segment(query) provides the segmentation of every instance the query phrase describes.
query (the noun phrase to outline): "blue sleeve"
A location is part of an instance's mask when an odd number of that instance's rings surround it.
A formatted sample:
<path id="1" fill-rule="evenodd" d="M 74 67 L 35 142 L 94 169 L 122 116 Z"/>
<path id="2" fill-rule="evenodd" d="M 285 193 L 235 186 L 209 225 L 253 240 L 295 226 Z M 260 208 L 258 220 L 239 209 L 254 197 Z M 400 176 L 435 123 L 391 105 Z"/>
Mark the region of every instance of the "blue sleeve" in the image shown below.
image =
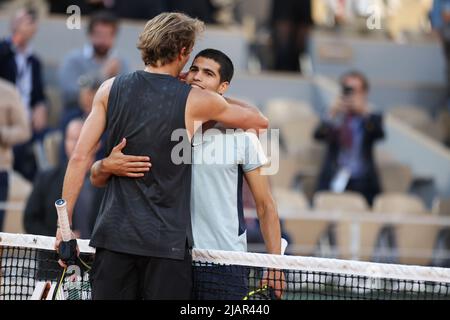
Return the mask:
<path id="1" fill-rule="evenodd" d="M 446 0 L 434 0 L 432 9 L 430 13 L 430 20 L 433 28 L 435 29 L 439 29 L 441 28 L 443 23 L 442 18 L 442 7 L 443 1 L 449 3 L 450 5 L 450 1 Z"/>

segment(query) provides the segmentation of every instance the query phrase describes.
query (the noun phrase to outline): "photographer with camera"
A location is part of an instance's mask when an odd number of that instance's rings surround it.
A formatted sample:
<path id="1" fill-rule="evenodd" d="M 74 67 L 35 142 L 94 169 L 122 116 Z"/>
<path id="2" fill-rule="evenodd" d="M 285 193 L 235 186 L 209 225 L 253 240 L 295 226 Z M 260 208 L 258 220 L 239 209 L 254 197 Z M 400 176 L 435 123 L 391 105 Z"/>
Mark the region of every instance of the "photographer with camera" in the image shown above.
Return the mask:
<path id="1" fill-rule="evenodd" d="M 380 114 L 370 113 L 368 105 L 369 82 L 361 72 L 352 71 L 343 75 L 340 80 L 341 88 L 341 95 L 330 109 L 329 116 L 320 123 L 314 134 L 316 140 L 327 143 L 328 149 L 322 168 L 316 190 L 329 190 L 334 192 L 353 191 L 361 193 L 370 205 L 377 194 L 381 191 L 373 153 L 375 142 L 384 138 L 383 120 Z"/>

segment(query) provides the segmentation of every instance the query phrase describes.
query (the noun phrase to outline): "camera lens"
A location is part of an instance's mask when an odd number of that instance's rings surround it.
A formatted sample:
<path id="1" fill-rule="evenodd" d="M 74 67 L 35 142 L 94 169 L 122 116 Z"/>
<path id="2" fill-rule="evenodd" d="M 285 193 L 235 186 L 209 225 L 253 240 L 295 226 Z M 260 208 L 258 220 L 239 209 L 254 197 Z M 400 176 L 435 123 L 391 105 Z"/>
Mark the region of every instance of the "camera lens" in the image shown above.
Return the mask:
<path id="1" fill-rule="evenodd" d="M 353 87 L 344 85 L 342 89 L 342 92 L 344 96 L 348 96 L 353 94 L 354 90 Z"/>

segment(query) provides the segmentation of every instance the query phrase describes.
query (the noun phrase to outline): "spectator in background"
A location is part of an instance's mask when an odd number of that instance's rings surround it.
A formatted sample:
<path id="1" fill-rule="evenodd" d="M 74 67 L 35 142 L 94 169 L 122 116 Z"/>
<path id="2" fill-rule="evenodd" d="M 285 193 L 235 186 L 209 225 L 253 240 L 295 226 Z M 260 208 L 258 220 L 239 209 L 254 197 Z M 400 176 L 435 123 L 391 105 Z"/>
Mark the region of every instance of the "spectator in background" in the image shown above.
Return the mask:
<path id="1" fill-rule="evenodd" d="M 78 103 L 78 107 L 68 110 L 63 116 L 61 120 L 60 126 L 64 133 L 67 126 L 71 120 L 78 118 L 86 119 L 91 111 L 94 98 L 95 94 L 103 81 L 103 80 L 99 78 L 94 75 L 85 75 L 80 77 L 78 82 L 79 90 Z"/>
<path id="2" fill-rule="evenodd" d="M 338 27 L 344 25 L 358 25 L 358 20 L 360 21 L 363 28 L 367 29 L 367 18 L 377 11 L 382 16 L 384 16 L 384 12 L 390 7 L 391 8 L 395 6 L 395 1 L 389 0 L 326 0 L 326 4 L 330 13 L 334 19 L 334 25 Z"/>
<path id="3" fill-rule="evenodd" d="M 54 205 L 55 199 L 60 198 L 67 162 L 54 168 L 38 173 L 37 177 L 34 183 L 32 191 L 27 202 L 24 214 L 24 226 L 27 233 L 50 236 L 56 234 L 57 218 Z M 94 202 L 96 189 L 90 183 L 89 179 L 85 179 L 82 189 L 74 210 L 73 230 L 77 237 L 84 239 L 90 238 L 91 233 L 96 214 L 94 210 L 97 206 Z M 82 119 L 74 119 L 67 126 L 64 144 L 68 158 L 72 154 L 79 137 L 83 123 Z"/>
<path id="4" fill-rule="evenodd" d="M 285 71 L 301 71 L 300 57 L 306 50 L 309 31 L 313 24 L 311 10 L 311 0 L 300 1 L 294 0 L 274 0 L 272 6 L 273 43 L 274 53 L 274 69 Z"/>
<path id="5" fill-rule="evenodd" d="M 79 92 L 79 107 L 68 110 L 62 117 L 60 127 L 63 134 L 65 136 L 66 129 L 68 125 L 72 120 L 77 119 L 81 119 L 85 120 L 91 111 L 95 95 L 98 89 L 103 81 L 97 77 L 89 75 L 84 76 L 80 77 L 79 82 L 80 91 Z M 103 158 L 105 155 L 105 144 L 106 134 L 103 134 L 102 141 L 96 156 L 96 160 Z M 61 155 L 60 160 L 61 163 L 65 163 L 68 159 L 66 153 L 64 145 L 62 145 L 60 155 Z"/>
<path id="6" fill-rule="evenodd" d="M 99 78 L 103 80 L 113 77 L 120 73 L 125 73 L 129 71 L 128 64 L 124 59 L 119 57 L 113 50 L 118 32 L 119 28 L 118 20 L 115 15 L 107 11 L 101 11 L 92 15 L 88 28 L 89 43 L 83 47 L 72 52 L 64 59 L 60 72 L 60 81 L 65 109 L 62 116 L 65 117 L 68 110 L 79 108 L 78 101 L 80 89 L 79 84 L 80 78 L 87 75 Z"/>
<path id="7" fill-rule="evenodd" d="M 450 0 L 434 0 L 432 10 L 430 14 L 431 23 L 433 28 L 437 33 L 442 41 L 447 65 L 447 110 L 450 111 Z"/>
<path id="8" fill-rule="evenodd" d="M 36 12 L 31 9 L 21 9 L 16 13 L 11 22 L 11 36 L 0 42 L 0 77 L 5 79 L 16 85 L 27 111 L 27 117 L 31 122 L 33 134 L 32 139 L 25 143 L 14 147 L 14 170 L 18 171 L 27 179 L 32 181 L 37 169 L 37 165 L 33 146 L 41 144 L 42 139 L 47 130 L 47 108 L 45 104 L 44 88 L 40 61 L 33 53 L 30 43 L 38 28 Z"/>
<path id="9" fill-rule="evenodd" d="M 31 137 L 31 132 L 29 122 L 26 114 L 26 110 L 16 89 L 7 81 L 0 79 L 0 165 L 0 202 L 6 202 L 8 197 L 8 179 L 9 181 L 8 172 L 12 169 L 13 163 L 13 153 L 12 148 L 15 144 L 24 142 Z M 3 228 L 4 210 L 0 210 L 0 233 Z"/>
<path id="10" fill-rule="evenodd" d="M 380 186 L 375 164 L 373 152 L 375 142 L 384 138 L 382 115 L 370 113 L 368 106 L 369 83 L 364 75 L 356 71 L 352 71 L 343 75 L 340 81 L 342 89 L 342 95 L 332 107 L 328 119 L 320 123 L 314 134 L 316 140 L 325 142 L 328 146 L 327 153 L 318 182 L 318 190 L 331 190 L 335 192 L 354 191 L 361 193 L 371 206 L 374 198 L 380 191 Z"/>

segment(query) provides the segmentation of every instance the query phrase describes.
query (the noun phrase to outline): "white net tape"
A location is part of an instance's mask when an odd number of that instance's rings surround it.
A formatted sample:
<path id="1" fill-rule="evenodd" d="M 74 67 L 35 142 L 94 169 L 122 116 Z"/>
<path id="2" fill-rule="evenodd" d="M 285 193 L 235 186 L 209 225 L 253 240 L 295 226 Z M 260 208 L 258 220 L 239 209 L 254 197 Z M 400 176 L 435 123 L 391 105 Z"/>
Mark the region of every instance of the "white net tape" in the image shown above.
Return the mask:
<path id="1" fill-rule="evenodd" d="M 337 274 L 350 275 L 370 278 L 371 279 L 392 279 L 407 280 L 423 282 L 427 281 L 431 282 L 450 283 L 450 269 L 443 268 L 406 265 L 385 264 L 377 263 L 311 257 L 293 256 L 284 256 L 254 253 L 235 252 L 214 250 L 204 250 L 194 249 L 192 255 L 194 261 L 202 263 L 210 263 L 228 265 L 237 265 L 279 269 L 292 270 L 300 270 L 306 272 Z M 19 234 L 0 233 L 0 247 L 15 247 L 32 248 L 48 250 L 54 250 L 55 238 L 42 236 Z M 89 246 L 89 240 L 77 240 L 81 253 L 95 253 L 95 249 Z"/>

